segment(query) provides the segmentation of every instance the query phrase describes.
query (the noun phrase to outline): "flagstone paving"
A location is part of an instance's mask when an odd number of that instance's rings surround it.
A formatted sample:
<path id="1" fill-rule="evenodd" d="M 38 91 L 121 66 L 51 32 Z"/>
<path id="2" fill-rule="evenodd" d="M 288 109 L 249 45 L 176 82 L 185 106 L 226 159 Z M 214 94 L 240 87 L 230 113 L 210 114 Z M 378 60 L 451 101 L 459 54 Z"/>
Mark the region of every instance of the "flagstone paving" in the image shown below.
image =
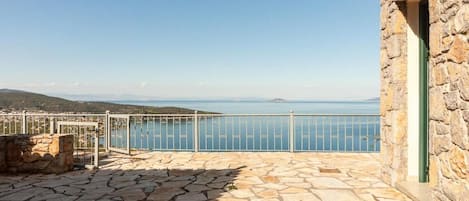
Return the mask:
<path id="1" fill-rule="evenodd" d="M 395 189 L 382 182 L 379 178 L 379 164 L 377 154 L 337 153 L 182 153 L 152 152 L 131 156 L 127 156 L 114 154 L 102 163 L 108 163 L 101 166 L 99 170 L 81 170 L 58 175 L 0 175 L 0 201 L 11 201 L 22 200 L 37 201 L 46 200 L 51 201 L 58 200 L 92 200 L 111 201 L 115 200 L 188 201 L 218 200 L 225 201 L 259 200 L 274 201 L 292 201 L 309 200 L 313 201 L 396 200 L 411 200 Z"/>

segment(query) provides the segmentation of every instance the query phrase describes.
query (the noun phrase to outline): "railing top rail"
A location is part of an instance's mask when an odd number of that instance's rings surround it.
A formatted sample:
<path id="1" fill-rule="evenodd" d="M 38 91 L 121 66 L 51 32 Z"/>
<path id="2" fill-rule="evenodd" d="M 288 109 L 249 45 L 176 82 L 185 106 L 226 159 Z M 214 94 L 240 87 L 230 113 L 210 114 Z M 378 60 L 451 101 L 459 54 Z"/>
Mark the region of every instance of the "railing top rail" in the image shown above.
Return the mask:
<path id="1" fill-rule="evenodd" d="M 0 116 L 22 116 L 22 114 L 20 113 L 15 113 L 9 114 L 11 113 L 7 113 L 5 114 L 0 114 Z"/>
<path id="2" fill-rule="evenodd" d="M 148 117 L 165 117 L 169 116 L 176 117 L 190 117 L 194 116 L 194 113 L 188 114 L 125 114 L 111 113 L 110 116 L 122 116 L 139 117 L 143 116 Z M 197 114 L 198 116 L 207 117 L 213 117 L 234 116 L 289 116 L 291 113 L 279 114 L 256 114 L 253 113 L 249 114 Z M 27 116 L 72 116 L 76 117 L 85 116 L 94 116 L 103 117 L 107 114 L 76 114 L 56 113 L 26 113 Z M 294 116 L 380 116 L 380 114 L 312 114 L 298 113 L 294 113 Z M 19 113 L 15 113 L 11 114 L 9 113 L 7 114 L 0 114 L 0 116 L 20 116 L 24 114 Z"/>
<path id="3" fill-rule="evenodd" d="M 112 113 L 111 116 L 114 115 L 118 115 L 134 117 L 139 117 L 143 116 L 148 117 L 165 117 L 170 116 L 179 117 L 183 117 L 194 116 L 194 113 L 190 114 L 116 114 Z M 199 116 L 201 115 L 199 114 L 198 114 Z"/>
<path id="4" fill-rule="evenodd" d="M 104 117 L 107 115 L 105 114 L 86 114 L 88 113 L 80 114 L 75 114 L 57 113 L 26 113 L 27 116 L 65 116 L 80 117 L 87 116 L 85 117 L 92 116 Z M 18 114 L 21 115 L 23 114 Z"/>
<path id="5" fill-rule="evenodd" d="M 199 114 L 199 116 L 209 116 L 209 117 L 213 116 L 217 117 L 215 116 L 289 116 L 289 114 Z"/>
<path id="6" fill-rule="evenodd" d="M 293 114 L 296 116 L 380 116 L 380 114 Z"/>
<path id="7" fill-rule="evenodd" d="M 290 114 L 288 113 L 286 114 L 196 114 L 200 117 L 214 117 L 233 116 L 289 116 Z M 158 117 L 165 117 L 170 116 L 179 117 L 194 116 L 194 114 L 111 114 L 114 115 L 120 115 L 134 117 L 146 116 L 151 117 L 153 116 Z M 295 116 L 381 116 L 378 114 L 300 114 L 294 113 Z"/>

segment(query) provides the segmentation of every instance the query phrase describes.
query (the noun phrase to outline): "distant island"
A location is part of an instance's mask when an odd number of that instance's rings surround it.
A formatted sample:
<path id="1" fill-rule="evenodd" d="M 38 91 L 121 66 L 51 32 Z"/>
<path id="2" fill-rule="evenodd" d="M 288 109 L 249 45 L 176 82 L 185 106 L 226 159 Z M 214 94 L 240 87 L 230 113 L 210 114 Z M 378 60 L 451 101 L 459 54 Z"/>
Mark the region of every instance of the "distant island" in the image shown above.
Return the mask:
<path id="1" fill-rule="evenodd" d="M 276 98 L 269 101 L 271 102 L 278 103 L 282 103 L 287 101 L 287 100 L 280 98 Z"/>
<path id="2" fill-rule="evenodd" d="M 365 101 L 380 101 L 380 97 L 375 97 L 373 98 L 368 99 Z"/>
<path id="3" fill-rule="evenodd" d="M 17 90 L 7 89 L 0 89 L 0 113 L 13 113 L 25 110 L 29 112 L 42 112 L 65 113 L 104 113 L 108 110 L 112 113 L 124 113 L 133 114 L 137 113 L 152 114 L 190 114 L 194 113 L 194 110 L 190 109 L 175 107 L 161 107 L 143 106 L 124 104 L 119 104 L 106 102 L 84 101 L 73 101 L 61 98 L 53 97 L 35 93 Z M 200 111 L 199 113 L 210 113 L 212 112 Z"/>

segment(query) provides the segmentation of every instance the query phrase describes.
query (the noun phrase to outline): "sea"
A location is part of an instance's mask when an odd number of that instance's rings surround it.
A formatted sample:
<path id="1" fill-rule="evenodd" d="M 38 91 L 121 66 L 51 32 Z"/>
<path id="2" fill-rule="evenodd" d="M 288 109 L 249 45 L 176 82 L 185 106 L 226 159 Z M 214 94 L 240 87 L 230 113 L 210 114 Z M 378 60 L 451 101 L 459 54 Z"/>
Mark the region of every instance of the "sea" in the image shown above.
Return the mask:
<path id="1" fill-rule="evenodd" d="M 163 107 L 168 106 L 180 107 L 197 110 L 229 114 L 286 114 L 293 110 L 294 113 L 305 114 L 379 114 L 379 101 L 287 101 L 283 102 L 263 101 L 243 101 L 209 100 L 157 100 L 155 101 L 119 101 L 115 103 Z"/>
<path id="2" fill-rule="evenodd" d="M 121 101 L 117 103 L 162 107 L 169 106 L 180 107 L 202 111 L 222 113 L 222 116 L 202 116 L 198 118 L 198 133 L 194 132 L 195 125 L 193 116 L 183 117 L 135 117 L 130 119 L 130 149 L 162 151 L 193 151 L 196 147 L 200 151 L 212 152 L 217 151 L 290 151 L 292 146 L 294 151 L 339 152 L 376 152 L 380 150 L 380 138 L 379 101 L 288 101 L 282 102 L 260 101 L 204 101 L 161 100 L 157 101 Z M 125 148 L 127 144 L 126 131 L 121 127 L 111 130 L 111 144 L 115 147 Z M 295 114 L 293 121 L 289 115 L 291 110 Z M 195 139 L 196 134 L 198 143 L 195 147 Z M 289 135 L 293 130 L 294 136 Z"/>

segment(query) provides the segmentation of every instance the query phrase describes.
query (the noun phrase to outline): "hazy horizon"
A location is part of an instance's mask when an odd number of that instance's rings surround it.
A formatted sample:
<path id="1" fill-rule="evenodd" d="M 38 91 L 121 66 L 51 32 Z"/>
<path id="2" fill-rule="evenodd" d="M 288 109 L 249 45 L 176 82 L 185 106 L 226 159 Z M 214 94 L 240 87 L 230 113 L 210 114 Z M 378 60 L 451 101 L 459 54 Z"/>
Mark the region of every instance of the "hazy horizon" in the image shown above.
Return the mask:
<path id="1" fill-rule="evenodd" d="M 294 101 L 366 101 L 366 100 L 379 98 L 379 96 L 364 98 L 289 98 L 291 99 L 280 97 L 217 97 L 167 97 L 147 96 L 143 96 L 132 94 L 124 94 L 120 95 L 112 94 L 75 94 L 53 93 L 47 93 L 44 95 L 54 96 L 72 100 L 85 101 L 139 101 L 143 102 L 148 101 L 269 101 L 275 99 L 282 99 L 289 102 Z"/>

